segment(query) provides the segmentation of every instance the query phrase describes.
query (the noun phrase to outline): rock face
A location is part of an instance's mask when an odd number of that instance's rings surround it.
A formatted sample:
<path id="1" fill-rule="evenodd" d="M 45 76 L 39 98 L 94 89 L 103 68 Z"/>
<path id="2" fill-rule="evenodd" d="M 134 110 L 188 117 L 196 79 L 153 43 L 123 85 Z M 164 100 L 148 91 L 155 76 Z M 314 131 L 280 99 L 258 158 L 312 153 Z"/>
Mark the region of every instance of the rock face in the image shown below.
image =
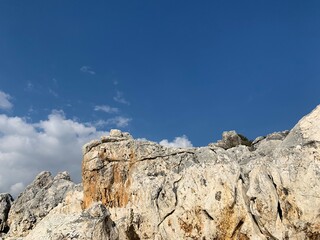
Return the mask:
<path id="1" fill-rule="evenodd" d="M 252 142 L 233 131 L 223 133 L 223 140 L 205 147 L 184 149 L 180 148 L 168 148 L 153 142 L 134 140 L 130 134 L 113 129 L 108 136 L 90 142 L 83 147 L 82 175 L 83 183 L 77 185 L 70 181 L 69 175 L 65 172 L 54 177 L 48 172 L 41 172 L 11 206 L 7 225 L 2 225 L 10 228 L 4 239 L 16 240 L 51 239 L 93 239 L 97 240 L 182 239 L 251 239 L 255 240 L 284 239 L 320 239 L 320 105 L 315 110 L 305 117 L 290 131 L 284 131 L 257 138 Z M 4 212 L 1 224 L 5 223 L 7 213 L 1 209 L 7 209 L 12 200 L 0 200 L 0 211 Z"/>
<path id="2" fill-rule="evenodd" d="M 11 207 L 8 220 L 10 227 L 7 237 L 13 237 L 13 239 L 26 236 L 44 217 L 64 199 L 67 192 L 74 188 L 75 184 L 70 181 L 70 175 L 66 172 L 58 173 L 57 176 L 53 177 L 50 172 L 41 172 L 29 186 L 20 194 Z"/>
<path id="3" fill-rule="evenodd" d="M 289 132 L 280 132 L 256 139 L 250 147 L 243 145 L 243 139 L 233 131 L 224 133 L 222 141 L 202 148 L 184 149 L 167 148 L 152 142 L 135 140 L 128 134 L 124 134 L 118 131 L 111 131 L 110 136 L 84 146 L 83 173 L 83 185 L 84 191 L 83 208 L 86 209 L 99 200 L 110 210 L 110 217 L 115 224 L 113 228 L 118 234 L 119 239 L 320 239 L 320 107 L 318 106 L 312 113 L 305 117 Z"/>
<path id="4" fill-rule="evenodd" d="M 47 215 L 36 226 L 24 239 L 27 240 L 33 240 L 37 239 L 46 240 L 74 239 L 81 240 L 95 239 L 99 240 L 110 239 L 117 239 L 117 235 L 113 227 L 114 224 L 110 218 L 110 214 L 106 207 L 100 203 L 97 202 L 93 204 L 86 210 L 82 212 L 81 205 L 83 194 L 81 185 L 79 185 L 67 193 L 66 197 L 63 202 L 56 207 Z"/>
<path id="5" fill-rule="evenodd" d="M 4 194 L 0 194 L 0 233 L 7 233 L 9 229 L 9 227 L 7 221 L 10 208 L 13 201 L 13 199 L 11 195 L 7 193 L 2 193 Z"/>

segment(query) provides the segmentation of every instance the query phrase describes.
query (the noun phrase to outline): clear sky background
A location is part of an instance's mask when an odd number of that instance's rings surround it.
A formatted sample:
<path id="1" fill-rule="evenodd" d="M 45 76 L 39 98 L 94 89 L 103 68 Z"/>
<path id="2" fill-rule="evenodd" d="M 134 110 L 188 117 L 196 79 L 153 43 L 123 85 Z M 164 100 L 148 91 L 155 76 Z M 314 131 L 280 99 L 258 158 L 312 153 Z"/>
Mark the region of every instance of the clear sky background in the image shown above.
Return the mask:
<path id="1" fill-rule="evenodd" d="M 106 133 L 112 128 L 118 128 L 129 132 L 136 138 L 142 138 L 177 146 L 203 146 L 219 139 L 224 130 L 235 130 L 251 139 L 276 131 L 291 129 L 300 118 L 311 111 L 320 101 L 320 1 L 263 1 L 259 0 L 245 1 L 194 1 L 186 0 L 136 1 L 32 0 L 28 1 L 2 0 L 0 6 L 0 191 L 9 191 L 16 194 L 28 184 L 40 170 L 49 170 L 55 173 L 61 170 L 69 170 L 76 181 L 80 181 L 81 145 Z"/>

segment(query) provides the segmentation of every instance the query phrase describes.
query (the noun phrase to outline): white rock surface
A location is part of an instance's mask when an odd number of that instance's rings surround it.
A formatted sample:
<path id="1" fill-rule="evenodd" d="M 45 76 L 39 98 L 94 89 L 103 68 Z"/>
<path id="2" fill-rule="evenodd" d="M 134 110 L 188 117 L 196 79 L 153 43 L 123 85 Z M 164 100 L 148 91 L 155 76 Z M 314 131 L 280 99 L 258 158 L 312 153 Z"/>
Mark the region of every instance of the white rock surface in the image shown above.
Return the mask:
<path id="1" fill-rule="evenodd" d="M 9 214 L 10 231 L 6 239 L 93 239 L 97 240 L 110 239 L 128 240 L 151 239 L 199 239 L 203 240 L 214 239 L 251 239 L 255 240 L 264 239 L 309 239 L 316 240 L 320 238 L 320 105 L 313 112 L 301 119 L 290 132 L 285 131 L 258 138 L 250 145 L 248 141 L 234 132 L 225 132 L 222 141 L 207 147 L 182 149 L 168 148 L 152 142 L 134 140 L 130 134 L 115 130 L 110 131 L 110 135 L 86 144 L 83 148 L 84 155 L 82 164 L 83 188 L 71 182 L 66 173 L 59 174 L 54 178 L 47 172 L 41 173 L 36 179 L 14 203 Z"/>
<path id="2" fill-rule="evenodd" d="M 233 131 L 224 133 L 222 141 L 204 148 L 182 149 L 172 149 L 163 147 L 151 142 L 139 142 L 130 138 L 126 139 L 119 135 L 118 141 L 105 141 L 85 152 L 83 163 L 84 209 L 95 201 L 102 201 L 110 211 L 112 220 L 118 228 L 120 239 L 132 239 L 132 235 L 140 239 L 320 239 L 320 214 L 320 163 L 319 159 L 320 121 L 320 107 L 317 107 L 312 113 L 302 119 L 288 135 L 287 131 L 271 134 L 254 142 L 253 146 L 244 146 L 241 138 Z"/>

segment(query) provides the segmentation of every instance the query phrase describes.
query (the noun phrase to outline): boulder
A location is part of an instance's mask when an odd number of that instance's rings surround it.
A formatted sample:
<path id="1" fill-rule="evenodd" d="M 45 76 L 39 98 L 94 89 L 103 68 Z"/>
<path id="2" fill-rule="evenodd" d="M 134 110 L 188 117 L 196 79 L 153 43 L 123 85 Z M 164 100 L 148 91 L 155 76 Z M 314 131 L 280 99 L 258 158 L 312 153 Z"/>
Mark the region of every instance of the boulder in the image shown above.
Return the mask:
<path id="1" fill-rule="evenodd" d="M 208 146 L 212 146 L 219 147 L 225 149 L 227 149 L 235 147 L 241 145 L 251 146 L 251 144 L 252 142 L 242 135 L 233 130 L 234 131 L 227 131 L 223 132 L 222 136 L 222 140 L 220 140 L 216 143 L 211 144 Z"/>

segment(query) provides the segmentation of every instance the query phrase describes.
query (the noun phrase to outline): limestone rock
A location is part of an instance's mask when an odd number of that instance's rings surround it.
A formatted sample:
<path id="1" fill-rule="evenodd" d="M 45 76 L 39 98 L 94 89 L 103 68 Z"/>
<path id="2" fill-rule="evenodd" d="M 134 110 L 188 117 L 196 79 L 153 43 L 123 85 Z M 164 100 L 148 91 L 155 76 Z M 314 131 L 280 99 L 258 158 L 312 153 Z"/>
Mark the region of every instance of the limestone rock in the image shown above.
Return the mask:
<path id="1" fill-rule="evenodd" d="M 312 144 L 318 142 L 320 142 L 320 123 L 319 125 L 320 117 L 320 105 L 309 114 L 301 119 L 290 132 L 289 134 L 283 143 L 283 146 L 292 147 L 293 147 L 299 144 L 299 145 L 303 145 Z"/>
<path id="2" fill-rule="evenodd" d="M 320 105 L 313 112 L 301 119 L 292 130 L 270 134 L 265 137 L 260 137 L 251 143 L 235 132 L 224 132 L 222 141 L 205 147 L 184 149 L 168 148 L 153 142 L 134 140 L 130 134 L 115 130 L 111 130 L 109 135 L 93 141 L 83 146 L 82 185 L 71 183 L 69 173 L 63 172 L 54 177 L 48 172 L 41 172 L 12 205 L 9 214 L 9 232 L 4 238 L 8 240 L 59 239 L 131 240 L 146 239 L 162 240 L 171 239 L 242 239 L 264 240 L 275 239 L 292 239 L 296 240 L 309 239 L 320 239 Z"/>
<path id="3" fill-rule="evenodd" d="M 66 194 L 66 198 L 46 215 L 24 239 L 25 240 L 32 240 L 36 239 L 47 240 L 74 239 L 82 240 L 93 239 L 102 240 L 117 239 L 117 230 L 114 224 L 109 218 L 110 214 L 106 207 L 100 203 L 96 202 L 91 205 L 86 211 L 82 211 L 81 204 L 83 196 L 82 185 L 78 185 Z"/>
<path id="4" fill-rule="evenodd" d="M 110 132 L 109 136 L 103 136 L 102 135 L 101 140 L 93 140 L 86 144 L 82 147 L 82 151 L 83 155 L 85 154 L 93 148 L 104 142 L 116 142 L 120 140 L 122 140 L 133 139 L 131 135 L 129 133 L 125 132 L 121 132 L 120 130 L 116 129 L 111 129 Z"/>
<path id="5" fill-rule="evenodd" d="M 13 200 L 12 196 L 8 193 L 1 193 L 0 196 L 0 233 L 7 233 L 9 229 L 8 223 L 7 222 L 9 211 L 11 207 Z"/>
<path id="6" fill-rule="evenodd" d="M 155 143 L 137 141 L 130 139 L 120 139 L 116 142 L 107 141 L 93 148 L 84 155 L 83 168 L 84 197 L 83 204 L 84 209 L 99 200 L 110 210 L 110 217 L 117 227 L 120 239 L 197 239 L 201 238 L 212 239 L 224 239 L 247 236 L 258 237 L 262 236 L 252 217 L 247 211 L 245 194 L 241 185 L 240 174 L 240 166 L 225 154 L 217 154 L 209 148 L 180 149 L 166 148 Z M 246 228 L 246 232 L 240 232 L 238 225 Z"/>
<path id="7" fill-rule="evenodd" d="M 244 139 L 234 131 L 223 133 L 223 141 L 201 148 L 179 149 L 167 148 L 148 141 L 137 141 L 131 138 L 124 138 L 119 131 L 113 136 L 107 137 L 84 154 L 82 169 L 84 195 L 82 208 L 86 209 L 96 202 L 101 202 L 110 211 L 110 219 L 115 225 L 119 239 L 320 239 L 320 185 L 320 130 L 320 107 L 304 118 L 290 131 L 279 132 L 258 139 L 249 146 L 243 143 Z"/>
<path id="8" fill-rule="evenodd" d="M 8 234 L 8 237 L 14 236 L 15 237 L 22 237 L 27 235 L 29 231 L 33 229 L 47 214 L 63 200 L 67 192 L 73 188 L 75 184 L 71 182 L 68 172 L 58 173 L 56 177 L 53 177 L 50 172 L 41 172 L 35 179 L 18 197 L 14 202 L 11 207 L 8 220 L 10 227 Z"/>

